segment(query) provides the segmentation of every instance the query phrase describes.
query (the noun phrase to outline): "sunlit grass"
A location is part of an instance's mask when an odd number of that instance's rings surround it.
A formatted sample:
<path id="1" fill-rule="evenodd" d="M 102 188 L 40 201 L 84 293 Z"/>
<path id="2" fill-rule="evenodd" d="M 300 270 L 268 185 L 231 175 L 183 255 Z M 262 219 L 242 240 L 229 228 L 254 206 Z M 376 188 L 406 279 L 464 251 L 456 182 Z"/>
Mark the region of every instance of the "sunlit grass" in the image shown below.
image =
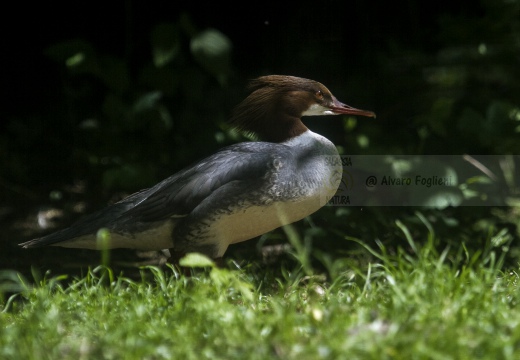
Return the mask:
<path id="1" fill-rule="evenodd" d="M 267 359 L 275 358 L 290 359 L 520 359 L 519 275 L 515 268 L 506 270 L 499 253 L 491 248 L 471 255 L 464 247 L 437 252 L 432 234 L 421 245 L 413 240 L 402 223 L 398 225 L 406 235 L 408 251 L 401 249 L 391 255 L 383 245 L 374 250 L 355 239 L 375 261 L 365 262 L 346 257 L 332 259 L 320 255 L 327 274 L 312 273 L 308 262 L 291 270 L 286 265 L 277 270 L 252 264 L 243 269 L 194 268 L 192 277 L 181 275 L 171 267 L 142 269 L 142 279 L 134 280 L 113 274 L 109 268 L 101 267 L 91 271 L 84 277 L 68 281 L 62 277 L 43 278 L 34 286 L 13 273 L 3 276 L 4 291 L 19 292 L 17 296 L 4 298 L 0 322 L 0 358 L 7 359 Z M 194 258 L 185 263 L 190 266 L 205 265 L 203 259 Z"/>

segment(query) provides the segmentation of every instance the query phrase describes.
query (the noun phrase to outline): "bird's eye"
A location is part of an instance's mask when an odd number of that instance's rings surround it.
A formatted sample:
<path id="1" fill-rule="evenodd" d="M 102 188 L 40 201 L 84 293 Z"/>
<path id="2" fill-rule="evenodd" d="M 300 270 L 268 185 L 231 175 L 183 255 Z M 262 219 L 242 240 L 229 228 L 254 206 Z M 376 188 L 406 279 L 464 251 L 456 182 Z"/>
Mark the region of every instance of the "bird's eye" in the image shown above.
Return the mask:
<path id="1" fill-rule="evenodd" d="M 320 90 L 319 90 L 315 93 L 316 97 L 320 100 L 323 100 L 324 98 L 323 92 Z"/>

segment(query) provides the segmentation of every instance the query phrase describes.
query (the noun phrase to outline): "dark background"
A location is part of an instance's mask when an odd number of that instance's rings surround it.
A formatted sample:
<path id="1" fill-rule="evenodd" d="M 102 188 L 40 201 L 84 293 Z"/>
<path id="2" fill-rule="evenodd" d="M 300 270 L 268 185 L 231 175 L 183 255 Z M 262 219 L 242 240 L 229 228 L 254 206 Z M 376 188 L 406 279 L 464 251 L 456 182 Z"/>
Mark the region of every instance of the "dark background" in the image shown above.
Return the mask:
<path id="1" fill-rule="evenodd" d="M 56 267 L 62 270 L 100 262 L 97 252 L 64 249 L 20 250 L 16 244 L 61 228 L 85 214 L 159 181 L 225 145 L 241 140 L 225 124 L 233 107 L 244 97 L 247 80 L 261 75 L 282 74 L 301 76 L 323 82 L 343 103 L 377 112 L 377 119 L 306 119 L 307 126 L 334 141 L 345 154 L 409 155 L 440 154 L 456 155 L 469 154 L 503 155 L 520 153 L 520 1 L 483 0 L 428 4 L 418 1 L 299 1 L 297 5 L 263 2 L 235 5 L 212 2 L 187 5 L 174 2 L 144 2 L 130 1 L 80 5 L 16 4 L 3 16 L 2 105 L 0 124 L 0 267 L 27 270 L 32 263 L 43 269 Z M 355 236 L 370 244 L 381 241 L 391 247 L 402 245 L 403 236 L 394 221 L 404 221 L 418 242 L 426 239 L 427 229 L 417 219 L 417 210 L 433 225 L 441 247 L 463 242 L 476 252 L 500 233 L 512 262 L 516 261 L 520 218 L 518 206 L 468 206 L 463 202 L 454 206 L 412 207 L 327 208 L 297 226 L 303 237 L 312 241 L 317 251 L 329 254 L 354 254 L 357 248 L 343 237 Z M 519 176 L 517 167 L 507 173 L 497 164 L 488 164 L 499 180 L 474 189 L 481 194 L 518 199 L 517 189 L 505 180 L 509 176 Z M 231 248 L 230 255 L 239 258 L 255 250 L 256 241 Z M 134 252 L 115 251 L 113 265 L 136 261 Z M 214 30 L 215 41 L 201 42 L 201 33 Z M 265 242 L 283 240 L 283 232 L 275 231 Z M 220 41 L 225 38 L 231 46 L 228 50 Z"/>

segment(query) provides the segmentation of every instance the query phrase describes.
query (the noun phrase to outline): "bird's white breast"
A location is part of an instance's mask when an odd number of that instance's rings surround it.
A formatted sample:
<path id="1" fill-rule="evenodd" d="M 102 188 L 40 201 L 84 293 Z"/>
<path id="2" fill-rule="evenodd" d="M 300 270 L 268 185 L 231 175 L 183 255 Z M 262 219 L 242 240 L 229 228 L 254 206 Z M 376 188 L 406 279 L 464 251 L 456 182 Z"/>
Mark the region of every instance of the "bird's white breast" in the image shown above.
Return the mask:
<path id="1" fill-rule="evenodd" d="M 341 161 L 335 146 L 327 138 L 307 130 L 307 132 L 284 143 L 286 145 L 293 147 L 295 151 L 304 151 L 308 153 L 309 148 L 315 152 L 311 162 L 297 172 L 307 172 L 306 178 L 308 181 L 300 184 L 305 188 L 305 196 L 287 201 L 278 201 L 263 205 L 246 206 L 230 214 L 218 218 L 211 227 L 211 243 L 219 245 L 218 256 L 222 256 L 227 249 L 228 245 L 250 239 L 268 232 L 281 226 L 292 223 L 312 214 L 325 205 L 336 192 L 341 181 L 342 173 Z M 295 178 L 302 174 L 293 174 Z"/>

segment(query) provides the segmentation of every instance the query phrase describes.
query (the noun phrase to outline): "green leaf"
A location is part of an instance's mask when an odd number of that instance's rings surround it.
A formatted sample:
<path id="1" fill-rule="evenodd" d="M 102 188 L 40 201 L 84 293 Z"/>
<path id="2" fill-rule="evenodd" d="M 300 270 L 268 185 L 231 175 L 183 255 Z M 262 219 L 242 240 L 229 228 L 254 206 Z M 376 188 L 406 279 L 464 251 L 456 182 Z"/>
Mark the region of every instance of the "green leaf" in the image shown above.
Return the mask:
<path id="1" fill-rule="evenodd" d="M 61 42 L 48 47 L 44 52 L 47 57 L 65 66 L 70 72 L 78 74 L 79 73 L 87 73 L 97 75 L 99 74 L 98 54 L 93 46 L 88 42 L 81 39 L 75 39 Z"/>
<path id="2" fill-rule="evenodd" d="M 191 52 L 195 60 L 205 69 L 217 78 L 221 83 L 225 83 L 230 70 L 232 44 L 229 38 L 219 31 L 214 29 L 208 29 L 199 33 L 192 38 L 190 45 Z"/>
<path id="3" fill-rule="evenodd" d="M 80 39 L 74 39 L 72 40 L 64 41 L 50 46 L 44 51 L 45 55 L 51 59 L 60 63 L 64 63 L 70 66 L 78 65 L 82 62 L 78 61 L 80 59 L 84 61 L 87 59 L 91 59 L 95 57 L 96 53 L 93 47 L 90 43 Z M 75 59 L 76 61 L 72 60 Z"/>
<path id="4" fill-rule="evenodd" d="M 189 267 L 193 268 L 198 267 L 213 267 L 216 265 L 215 264 L 211 259 L 204 255 L 199 253 L 188 253 L 188 254 L 179 260 L 179 264 L 184 267 Z"/>
<path id="5" fill-rule="evenodd" d="M 163 67 L 175 59 L 179 52 L 180 46 L 179 33 L 174 23 L 162 23 L 154 27 L 151 34 L 151 40 L 153 60 L 155 67 Z"/>
<path id="6" fill-rule="evenodd" d="M 413 203 L 415 204 L 419 203 L 423 206 L 430 208 L 442 209 L 446 208 L 450 206 L 455 207 L 460 206 L 464 199 L 464 196 L 458 188 L 452 187 L 443 187 L 438 189 L 436 189 L 433 193 L 423 194 L 426 195 L 419 199 L 419 194 L 413 193 L 417 195 L 417 196 Z"/>

